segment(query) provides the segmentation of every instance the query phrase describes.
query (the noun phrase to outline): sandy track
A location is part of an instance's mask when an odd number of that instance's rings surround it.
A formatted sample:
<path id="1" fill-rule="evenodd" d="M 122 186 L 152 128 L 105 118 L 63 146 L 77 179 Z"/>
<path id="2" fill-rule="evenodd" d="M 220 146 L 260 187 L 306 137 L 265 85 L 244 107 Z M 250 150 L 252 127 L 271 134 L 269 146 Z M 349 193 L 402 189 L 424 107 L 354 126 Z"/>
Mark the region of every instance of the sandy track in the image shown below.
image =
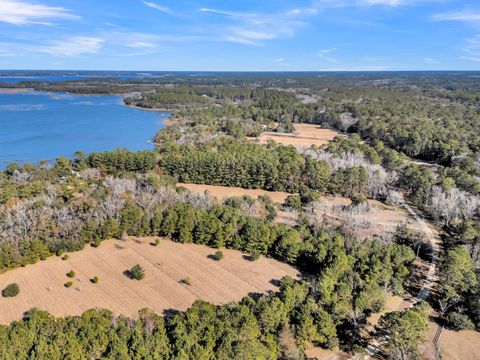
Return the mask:
<path id="1" fill-rule="evenodd" d="M 277 192 L 269 191 L 258 189 L 245 189 L 237 187 L 218 186 L 212 185 L 178 183 L 177 186 L 181 186 L 186 188 L 190 191 L 198 193 L 203 193 L 206 191 L 210 193 L 214 197 L 221 201 L 231 197 L 240 197 L 246 195 L 255 198 L 262 195 L 268 195 L 274 202 L 278 203 L 283 204 L 286 198 L 291 194 L 284 192 Z"/>
<path id="2" fill-rule="evenodd" d="M 78 315 L 91 308 L 107 308 L 115 313 L 135 317 L 140 309 L 147 307 L 159 313 L 170 309 L 185 310 L 198 298 L 217 304 L 222 304 L 239 300 L 251 292 L 264 292 L 277 289 L 271 280 L 280 280 L 284 275 L 298 276 L 298 272 L 290 266 L 271 259 L 262 258 L 255 262 L 246 261 L 240 251 L 224 250 L 225 258 L 218 262 L 207 258 L 216 251 L 205 246 L 189 244 L 179 244 L 163 239 L 158 247 L 151 246 L 148 238 L 124 241 L 112 240 L 106 241 L 97 249 L 89 247 L 79 252 L 71 253 L 69 260 L 63 261 L 57 257 L 0 275 L 0 289 L 15 281 L 19 284 L 21 291 L 16 298 L 0 299 L 0 323 L 5 324 L 22 317 L 25 311 L 35 307 L 46 310 L 56 316 Z M 146 276 L 142 281 L 130 280 L 122 273 L 136 264 L 140 264 L 145 268 Z M 65 274 L 72 269 L 77 273 L 73 280 L 67 278 Z M 191 286 L 181 284 L 180 280 L 187 277 L 191 280 Z M 93 284 L 88 280 L 94 276 L 98 276 L 100 280 L 98 284 Z M 74 283 L 71 288 L 65 288 L 63 284 L 70 280 Z"/>

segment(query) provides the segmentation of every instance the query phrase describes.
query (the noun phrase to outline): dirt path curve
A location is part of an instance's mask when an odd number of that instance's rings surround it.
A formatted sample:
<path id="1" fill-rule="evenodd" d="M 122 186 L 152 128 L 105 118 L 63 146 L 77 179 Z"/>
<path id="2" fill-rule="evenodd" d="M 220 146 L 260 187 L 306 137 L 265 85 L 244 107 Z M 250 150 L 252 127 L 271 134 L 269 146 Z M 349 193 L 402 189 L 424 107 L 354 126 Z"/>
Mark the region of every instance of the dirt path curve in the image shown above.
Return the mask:
<path id="1" fill-rule="evenodd" d="M 413 302 L 409 302 L 409 306 L 405 307 L 405 301 L 401 304 L 397 310 L 400 311 L 412 306 L 416 303 L 427 299 L 431 291 L 437 280 L 436 273 L 436 269 L 439 257 L 440 247 L 439 240 L 432 230 L 431 225 L 427 222 L 423 216 L 417 214 L 413 208 L 403 199 L 401 204 L 408 212 L 419 224 L 423 230 L 427 241 L 430 245 L 432 250 L 432 256 L 430 260 L 429 267 L 424 279 L 420 290 L 413 300 Z M 375 339 L 371 344 L 369 344 L 366 350 L 369 358 L 381 358 L 380 353 L 382 346 L 382 344 Z"/>
<path id="2" fill-rule="evenodd" d="M 403 201 L 402 205 L 421 226 L 426 236 L 426 240 L 430 243 L 432 251 L 432 256 L 430 261 L 430 265 L 421 289 L 415 298 L 416 302 L 425 300 L 428 298 L 430 291 L 436 282 L 437 281 L 436 274 L 436 269 L 439 257 L 440 248 L 439 239 L 435 235 L 426 220 L 415 212 L 410 205 Z"/>

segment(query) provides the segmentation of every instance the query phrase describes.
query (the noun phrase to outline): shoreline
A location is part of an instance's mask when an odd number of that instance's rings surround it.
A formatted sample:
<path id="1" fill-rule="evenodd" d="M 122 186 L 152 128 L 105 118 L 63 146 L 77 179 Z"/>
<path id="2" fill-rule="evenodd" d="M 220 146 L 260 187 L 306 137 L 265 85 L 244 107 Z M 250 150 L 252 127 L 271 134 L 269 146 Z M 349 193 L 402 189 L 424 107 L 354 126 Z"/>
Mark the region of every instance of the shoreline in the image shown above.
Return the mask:
<path id="1" fill-rule="evenodd" d="M 33 92 L 36 91 L 32 88 L 0 88 L 0 95 L 16 94 L 23 93 Z"/>
<path id="2" fill-rule="evenodd" d="M 170 116 L 169 116 L 163 120 L 163 123 L 166 127 L 174 125 L 176 121 L 172 119 L 171 115 L 173 114 L 173 110 L 164 109 L 158 108 L 147 108 L 141 107 L 134 105 L 130 105 L 123 102 L 123 105 L 133 109 L 135 109 L 147 111 L 152 111 L 161 112 L 165 113 L 166 112 L 170 113 Z"/>
<path id="3" fill-rule="evenodd" d="M 141 110 L 150 111 L 167 112 L 172 113 L 175 111 L 171 109 L 157 108 L 150 108 L 142 107 L 134 105 L 126 104 L 124 101 L 124 105 L 129 107 L 132 108 Z"/>

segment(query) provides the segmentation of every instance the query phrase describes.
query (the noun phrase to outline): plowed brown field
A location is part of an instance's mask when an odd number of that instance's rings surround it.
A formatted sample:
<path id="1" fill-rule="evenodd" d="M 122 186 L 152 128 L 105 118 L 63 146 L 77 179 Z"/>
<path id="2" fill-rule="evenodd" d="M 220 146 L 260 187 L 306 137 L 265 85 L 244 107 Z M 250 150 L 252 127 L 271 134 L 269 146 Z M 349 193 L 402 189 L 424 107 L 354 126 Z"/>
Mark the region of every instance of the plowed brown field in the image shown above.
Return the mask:
<path id="1" fill-rule="evenodd" d="M 282 204 L 284 203 L 286 198 L 291 194 L 284 192 L 277 192 L 269 191 L 258 189 L 245 189 L 237 187 L 218 186 L 212 185 L 178 183 L 177 186 L 184 187 L 193 192 L 200 193 L 209 192 L 211 196 L 216 197 L 220 202 L 230 197 L 240 197 L 246 195 L 255 198 L 262 195 L 268 195 L 274 202 Z"/>
<path id="2" fill-rule="evenodd" d="M 324 145 L 332 141 L 336 136 L 345 136 L 339 132 L 334 130 L 321 128 L 319 125 L 311 124 L 295 124 L 295 132 L 290 134 L 285 134 L 273 132 L 264 132 L 256 139 L 259 139 L 261 143 L 265 143 L 269 140 L 273 140 L 278 143 L 285 145 L 292 145 L 298 148 L 307 148 L 313 145 L 319 146 Z"/>
<path id="3" fill-rule="evenodd" d="M 78 315 L 91 308 L 105 308 L 119 314 L 135 317 L 140 309 L 148 307 L 159 313 L 170 309 L 185 310 L 198 298 L 217 304 L 222 304 L 239 300 L 251 292 L 265 292 L 278 289 L 274 284 L 286 274 L 295 277 L 299 274 L 294 268 L 271 259 L 263 258 L 253 262 L 244 259 L 241 252 L 230 250 L 223 250 L 225 257 L 220 261 L 215 261 L 207 257 L 216 251 L 202 245 L 182 244 L 163 239 L 158 247 L 150 245 L 152 239 L 142 238 L 124 241 L 110 240 L 103 242 L 99 248 L 89 248 L 70 254 L 69 260 L 63 261 L 58 257 L 53 257 L 39 263 L 10 271 L 0 276 L 0 290 L 10 283 L 17 282 L 20 287 L 20 294 L 13 298 L 1 298 L 0 303 L 0 323 L 5 324 L 22 317 L 25 312 L 34 307 L 45 310 L 56 316 Z M 123 272 L 139 263 L 145 270 L 145 279 L 138 281 L 129 279 Z M 72 279 L 67 278 L 66 273 L 73 269 L 77 275 Z M 180 280 L 187 277 L 191 280 L 191 285 L 181 284 Z M 94 276 L 98 276 L 100 280 L 98 284 L 94 284 L 89 281 Z M 73 285 L 70 289 L 63 286 L 68 281 L 72 281 Z"/>

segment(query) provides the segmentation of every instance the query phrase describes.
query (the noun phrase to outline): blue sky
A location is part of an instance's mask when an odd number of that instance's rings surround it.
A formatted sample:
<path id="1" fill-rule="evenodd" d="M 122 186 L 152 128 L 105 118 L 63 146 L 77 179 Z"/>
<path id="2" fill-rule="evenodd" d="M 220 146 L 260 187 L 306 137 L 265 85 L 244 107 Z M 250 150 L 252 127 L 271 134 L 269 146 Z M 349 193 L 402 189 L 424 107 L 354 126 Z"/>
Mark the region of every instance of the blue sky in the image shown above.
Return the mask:
<path id="1" fill-rule="evenodd" d="M 263 71 L 386 70 L 480 70 L 480 0 L 243 0 L 239 1 L 217 0 L 0 0 L 0 69 L 144 70 L 254 70 Z"/>

